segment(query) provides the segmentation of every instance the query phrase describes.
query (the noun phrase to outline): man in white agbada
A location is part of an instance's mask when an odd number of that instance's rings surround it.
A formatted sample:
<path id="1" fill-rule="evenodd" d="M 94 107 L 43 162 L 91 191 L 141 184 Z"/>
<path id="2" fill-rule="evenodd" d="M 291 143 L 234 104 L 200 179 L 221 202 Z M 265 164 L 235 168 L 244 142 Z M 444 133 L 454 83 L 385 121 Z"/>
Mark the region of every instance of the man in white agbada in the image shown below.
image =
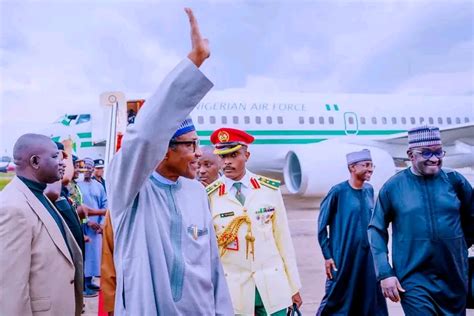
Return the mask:
<path id="1" fill-rule="evenodd" d="M 231 300 L 220 261 L 205 188 L 195 178 L 197 170 L 197 160 L 201 154 L 198 144 L 198 138 L 191 120 L 186 118 L 213 85 L 198 68 L 210 54 L 207 40 L 201 37 L 196 19 L 190 9 L 186 9 L 191 27 L 192 49 L 187 58 L 178 65 L 165 79 L 155 94 L 149 98 L 139 112 L 134 123 L 127 130 L 120 149 L 111 162 L 107 174 L 111 216 L 115 239 L 115 250 L 114 257 L 117 280 L 115 307 L 115 315 L 233 315 Z"/>

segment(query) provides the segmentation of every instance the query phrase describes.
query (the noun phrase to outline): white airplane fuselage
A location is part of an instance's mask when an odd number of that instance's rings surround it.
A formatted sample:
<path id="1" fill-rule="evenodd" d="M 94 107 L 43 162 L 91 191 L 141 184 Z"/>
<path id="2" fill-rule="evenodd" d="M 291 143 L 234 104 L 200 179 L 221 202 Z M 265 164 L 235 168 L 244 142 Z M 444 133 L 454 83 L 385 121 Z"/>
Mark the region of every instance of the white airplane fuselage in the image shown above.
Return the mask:
<path id="1" fill-rule="evenodd" d="M 377 153 L 375 158 L 377 166 L 372 181 L 377 189 L 395 172 L 396 168 L 405 166 L 407 142 L 390 143 L 390 139 L 420 125 L 434 125 L 443 129 L 471 125 L 474 121 L 474 106 L 471 97 L 457 96 L 429 96 L 366 95 L 358 94 L 343 95 L 291 94 L 262 95 L 235 91 L 231 93 L 225 91 L 212 93 L 201 101 L 192 114 L 202 144 L 210 144 L 209 137 L 212 131 L 224 126 L 243 129 L 257 138 L 249 148 L 251 155 L 248 166 L 253 171 L 284 179 L 286 183 L 291 177 L 291 152 L 303 169 L 299 186 L 307 185 L 306 189 L 302 188 L 289 191 L 303 195 L 320 195 L 328 190 L 329 185 L 348 178 L 348 174 L 344 154 L 353 150 L 368 148 Z M 444 161 L 445 167 L 457 168 L 474 166 L 473 144 L 473 134 L 466 138 L 461 132 L 457 141 L 447 140 L 445 148 L 447 155 Z M 315 188 L 311 183 L 315 177 L 320 185 Z"/>
<path id="2" fill-rule="evenodd" d="M 377 167 L 371 181 L 377 190 L 398 168 L 406 166 L 406 130 L 421 125 L 436 125 L 442 130 L 452 130 L 447 136 L 443 135 L 444 148 L 447 152 L 444 162 L 444 166 L 456 168 L 474 166 L 474 140 L 471 132 L 474 119 L 474 104 L 469 96 L 417 96 L 342 94 L 327 95 L 304 93 L 280 93 L 273 95 L 253 93 L 243 90 L 223 90 L 209 93 L 197 106 L 191 114 L 202 144 L 209 145 L 211 132 L 221 127 L 231 127 L 245 130 L 255 137 L 255 141 L 249 148 L 251 155 L 248 168 L 254 172 L 279 178 L 285 181 L 290 192 L 303 196 L 322 196 L 334 184 L 348 178 L 345 153 L 367 147 L 371 150 Z M 75 125 L 61 126 L 64 130 L 57 139 L 76 134 L 77 153 L 83 158 L 85 153 L 93 158 L 103 158 L 105 150 L 103 139 L 94 138 L 93 131 L 99 131 L 103 135 L 108 134 L 103 119 Z M 93 124 L 103 126 L 102 130 L 96 126 L 92 129 Z"/>

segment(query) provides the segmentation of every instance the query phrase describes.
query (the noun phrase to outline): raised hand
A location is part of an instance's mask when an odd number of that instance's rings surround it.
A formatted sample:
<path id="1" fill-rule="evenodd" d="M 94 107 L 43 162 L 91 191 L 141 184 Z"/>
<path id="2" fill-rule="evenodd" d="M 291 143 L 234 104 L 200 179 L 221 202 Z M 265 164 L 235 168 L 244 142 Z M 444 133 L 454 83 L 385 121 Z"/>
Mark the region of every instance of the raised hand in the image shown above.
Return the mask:
<path id="1" fill-rule="evenodd" d="M 203 38 L 200 32 L 198 24 L 193 12 L 190 8 L 185 8 L 185 11 L 188 16 L 190 24 L 191 32 L 191 37 L 192 49 L 190 53 L 188 54 L 188 58 L 198 67 L 200 67 L 206 58 L 207 59 L 210 55 L 209 42 L 207 39 Z"/>

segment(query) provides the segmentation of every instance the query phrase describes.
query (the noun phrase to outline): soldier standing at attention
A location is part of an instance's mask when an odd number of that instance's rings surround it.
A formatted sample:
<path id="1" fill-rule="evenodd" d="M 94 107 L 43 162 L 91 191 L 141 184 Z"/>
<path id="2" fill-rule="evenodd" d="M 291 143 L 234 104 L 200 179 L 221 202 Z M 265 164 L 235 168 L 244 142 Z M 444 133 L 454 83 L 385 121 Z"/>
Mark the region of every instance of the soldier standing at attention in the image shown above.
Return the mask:
<path id="1" fill-rule="evenodd" d="M 289 229 L 286 212 L 279 186 L 281 182 L 254 174 L 246 169 L 246 163 L 250 155 L 247 145 L 254 141 L 254 137 L 241 130 L 229 128 L 220 128 L 211 135 L 211 141 L 215 146 L 215 153 L 222 158 L 224 175 L 208 186 L 207 190 L 222 263 L 233 303 L 235 315 L 286 315 L 287 308 L 295 302 L 299 308 L 302 302 L 299 292 L 301 284 L 297 267 L 294 249 Z"/>

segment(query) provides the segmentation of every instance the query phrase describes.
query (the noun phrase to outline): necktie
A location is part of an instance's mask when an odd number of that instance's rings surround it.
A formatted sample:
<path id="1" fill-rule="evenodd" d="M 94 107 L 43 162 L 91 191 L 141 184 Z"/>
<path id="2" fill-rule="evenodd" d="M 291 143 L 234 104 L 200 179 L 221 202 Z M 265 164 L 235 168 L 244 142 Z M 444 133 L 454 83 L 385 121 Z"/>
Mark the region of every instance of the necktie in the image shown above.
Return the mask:
<path id="1" fill-rule="evenodd" d="M 232 185 L 236 188 L 236 192 L 235 196 L 238 201 L 243 205 L 244 205 L 245 201 L 245 197 L 242 193 L 241 189 L 242 183 L 240 182 L 236 182 Z"/>

